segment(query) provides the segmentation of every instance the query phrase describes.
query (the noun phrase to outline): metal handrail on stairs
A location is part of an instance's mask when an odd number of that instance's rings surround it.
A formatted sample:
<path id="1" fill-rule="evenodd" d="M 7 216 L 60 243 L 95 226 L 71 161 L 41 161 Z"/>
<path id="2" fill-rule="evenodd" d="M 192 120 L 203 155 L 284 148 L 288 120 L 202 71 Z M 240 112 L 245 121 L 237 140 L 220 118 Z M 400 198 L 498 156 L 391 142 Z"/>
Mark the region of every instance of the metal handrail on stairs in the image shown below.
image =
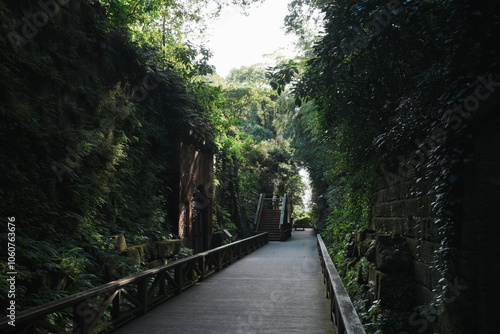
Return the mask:
<path id="1" fill-rule="evenodd" d="M 265 194 L 261 193 L 259 197 L 259 199 L 256 212 L 254 221 L 255 231 L 258 231 L 261 216 L 263 207 L 264 200 L 265 198 Z"/>
<path id="2" fill-rule="evenodd" d="M 277 234 L 279 230 L 279 240 L 283 241 L 288 239 L 291 235 L 290 212 L 290 203 L 287 194 L 282 197 L 266 197 L 265 194 L 260 194 L 256 212 L 254 220 L 255 232 L 261 232 L 267 230 L 276 242 Z M 274 211 L 276 214 L 276 225 L 270 224 L 273 226 L 270 231 L 269 219 L 274 215 Z M 270 208 L 268 207 L 270 201 L 271 203 Z"/>
<path id="3" fill-rule="evenodd" d="M 281 210 L 280 221 L 280 229 L 284 228 L 285 226 L 287 214 L 287 194 L 285 193 L 283 197 Z"/>

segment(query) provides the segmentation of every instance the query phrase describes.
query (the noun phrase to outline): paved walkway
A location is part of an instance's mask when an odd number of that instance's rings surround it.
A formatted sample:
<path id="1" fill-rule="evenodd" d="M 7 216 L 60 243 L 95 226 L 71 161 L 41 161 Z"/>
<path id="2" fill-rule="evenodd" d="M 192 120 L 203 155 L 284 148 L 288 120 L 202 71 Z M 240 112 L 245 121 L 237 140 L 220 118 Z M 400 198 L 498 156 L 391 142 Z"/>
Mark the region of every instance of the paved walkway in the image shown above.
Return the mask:
<path id="1" fill-rule="evenodd" d="M 196 334 L 275 334 L 281 333 L 292 334 L 317 334 L 336 333 L 329 318 L 329 301 L 325 297 L 325 291 L 316 246 L 316 238 L 311 229 L 305 231 L 294 231 L 291 239 L 285 242 L 272 242 L 231 265 L 225 269 L 154 309 L 142 317 L 118 330 L 116 333 L 127 334 L 149 333 Z"/>

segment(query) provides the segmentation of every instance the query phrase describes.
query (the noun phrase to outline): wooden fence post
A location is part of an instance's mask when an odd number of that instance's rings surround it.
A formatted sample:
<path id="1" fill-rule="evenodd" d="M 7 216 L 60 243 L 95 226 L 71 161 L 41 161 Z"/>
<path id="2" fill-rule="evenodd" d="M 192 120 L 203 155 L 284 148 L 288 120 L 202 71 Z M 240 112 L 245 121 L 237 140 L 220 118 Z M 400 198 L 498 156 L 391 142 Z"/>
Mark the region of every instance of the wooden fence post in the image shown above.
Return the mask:
<path id="1" fill-rule="evenodd" d="M 147 281 L 148 277 L 143 277 L 137 284 L 137 298 L 142 304 L 142 313 L 145 314 L 148 312 L 148 300 Z"/>
<path id="2" fill-rule="evenodd" d="M 89 302 L 87 298 L 81 302 L 75 305 L 73 311 L 73 319 L 74 329 L 73 331 L 77 333 L 86 334 L 90 332 L 88 326 L 91 321 L 93 313 L 89 306 Z"/>

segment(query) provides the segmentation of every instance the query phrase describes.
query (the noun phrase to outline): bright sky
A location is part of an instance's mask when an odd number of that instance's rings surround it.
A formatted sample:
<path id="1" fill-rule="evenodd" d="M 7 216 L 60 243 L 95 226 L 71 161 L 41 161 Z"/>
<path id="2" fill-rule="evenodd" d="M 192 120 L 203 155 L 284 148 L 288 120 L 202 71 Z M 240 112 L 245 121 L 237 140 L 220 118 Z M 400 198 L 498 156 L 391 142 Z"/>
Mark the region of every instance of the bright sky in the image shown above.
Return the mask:
<path id="1" fill-rule="evenodd" d="M 299 174 L 305 187 L 305 192 L 303 197 L 302 198 L 305 210 L 310 210 L 311 208 L 312 192 L 312 188 L 311 181 L 309 173 L 306 169 L 302 168 L 300 169 L 299 170 Z"/>
<path id="2" fill-rule="evenodd" d="M 225 78 L 231 69 L 266 62 L 263 54 L 271 54 L 282 48 L 286 49 L 280 53 L 288 58 L 293 58 L 296 54 L 293 50 L 293 43 L 296 38 L 292 35 L 286 35 L 283 29 L 284 17 L 288 14 L 287 5 L 291 0 L 267 0 L 263 3 L 255 4 L 248 10 L 249 16 L 241 14 L 241 9 L 230 7 L 224 10 L 212 26 L 212 31 L 206 44 L 214 55 L 210 63 L 216 67 L 217 73 Z"/>

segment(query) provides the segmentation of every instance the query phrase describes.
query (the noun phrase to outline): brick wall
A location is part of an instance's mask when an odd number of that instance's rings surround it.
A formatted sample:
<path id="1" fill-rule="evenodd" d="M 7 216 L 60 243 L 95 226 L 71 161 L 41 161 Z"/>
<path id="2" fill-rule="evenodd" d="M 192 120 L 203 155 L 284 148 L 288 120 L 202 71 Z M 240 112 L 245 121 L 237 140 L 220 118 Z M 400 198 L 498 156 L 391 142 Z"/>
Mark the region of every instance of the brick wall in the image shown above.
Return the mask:
<path id="1" fill-rule="evenodd" d="M 417 313 L 418 306 L 430 305 L 434 296 L 432 291 L 436 286 L 439 279 L 439 273 L 433 264 L 436 259 L 435 252 L 439 247 L 440 239 L 438 226 L 434 222 L 435 217 L 433 214 L 431 204 L 433 200 L 433 196 L 427 195 L 430 185 L 422 182 L 417 182 L 418 175 L 394 184 L 389 184 L 383 175 L 376 181 L 374 189 L 374 201 L 372 209 L 372 225 L 377 234 L 400 234 L 406 242 L 405 250 L 410 254 L 411 262 L 405 276 L 400 278 L 406 280 L 412 291 L 410 296 L 404 296 L 412 299 L 404 309 L 393 309 L 406 312 L 403 318 L 405 331 L 409 333 L 427 333 L 437 320 L 432 317 L 426 318 Z M 376 298 L 383 296 L 385 292 L 380 292 Z M 377 291 L 384 288 L 376 286 Z M 386 289 L 393 289 L 389 285 Z"/>
<path id="2" fill-rule="evenodd" d="M 444 334 L 473 333 L 498 333 L 497 317 L 500 312 L 500 128 L 500 122 L 496 116 L 492 116 L 484 123 L 475 125 L 475 133 L 470 142 L 471 163 L 464 164 L 460 169 L 459 181 L 453 191 L 463 200 L 454 210 L 456 234 L 452 244 L 452 253 L 454 257 L 452 268 L 456 274 L 456 278 L 448 278 L 446 284 L 449 288 L 445 296 L 444 309 L 426 318 L 414 314 L 413 319 L 408 319 L 410 333 L 431 333 L 436 332 Z M 378 234 L 401 234 L 406 241 L 411 258 L 411 269 L 409 273 L 414 286 L 414 311 L 432 301 L 440 276 L 435 268 L 434 261 L 444 261 L 437 252 L 442 238 L 439 232 L 439 227 L 435 222 L 432 208 L 433 196 L 427 195 L 432 186 L 421 181 L 417 174 L 394 184 L 389 184 L 384 177 L 379 177 L 374 186 L 374 199 L 372 211 L 372 226 Z"/>

